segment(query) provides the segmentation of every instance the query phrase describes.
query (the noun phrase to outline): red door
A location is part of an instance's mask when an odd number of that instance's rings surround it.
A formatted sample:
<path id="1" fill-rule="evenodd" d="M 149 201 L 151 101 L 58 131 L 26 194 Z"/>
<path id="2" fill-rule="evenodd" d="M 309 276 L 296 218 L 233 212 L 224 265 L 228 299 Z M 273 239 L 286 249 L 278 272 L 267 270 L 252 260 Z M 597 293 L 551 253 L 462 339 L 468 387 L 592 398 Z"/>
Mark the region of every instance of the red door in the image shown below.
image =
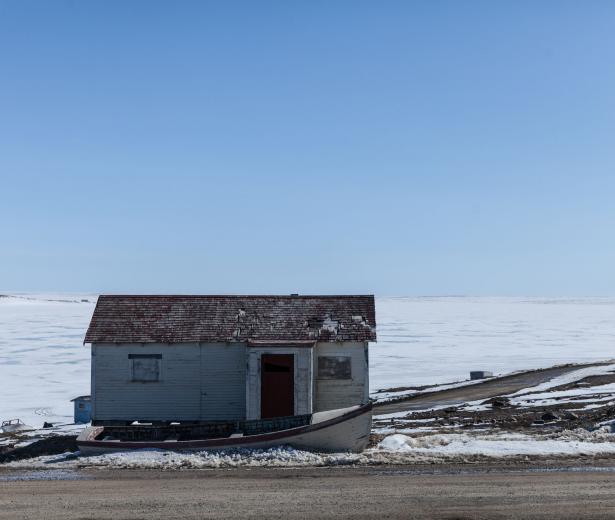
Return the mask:
<path id="1" fill-rule="evenodd" d="M 261 357 L 261 418 L 268 418 L 294 415 L 294 355 L 263 354 Z"/>

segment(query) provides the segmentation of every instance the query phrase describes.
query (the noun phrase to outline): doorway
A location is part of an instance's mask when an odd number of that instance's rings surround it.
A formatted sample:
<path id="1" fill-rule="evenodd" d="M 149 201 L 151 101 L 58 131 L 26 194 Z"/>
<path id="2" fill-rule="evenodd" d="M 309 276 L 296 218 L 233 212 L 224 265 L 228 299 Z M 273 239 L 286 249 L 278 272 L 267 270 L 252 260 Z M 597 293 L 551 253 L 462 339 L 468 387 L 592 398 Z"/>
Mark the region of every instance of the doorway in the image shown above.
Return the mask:
<path id="1" fill-rule="evenodd" d="M 263 354 L 261 357 L 261 419 L 294 415 L 294 355 L 290 354 Z"/>

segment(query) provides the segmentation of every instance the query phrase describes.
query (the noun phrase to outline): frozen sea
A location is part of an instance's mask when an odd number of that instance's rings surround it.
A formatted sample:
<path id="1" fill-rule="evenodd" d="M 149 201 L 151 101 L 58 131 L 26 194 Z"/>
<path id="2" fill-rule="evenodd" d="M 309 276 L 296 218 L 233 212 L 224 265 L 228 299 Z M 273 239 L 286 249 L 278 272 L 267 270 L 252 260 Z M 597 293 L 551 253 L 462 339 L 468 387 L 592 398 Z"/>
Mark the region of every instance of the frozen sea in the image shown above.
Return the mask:
<path id="1" fill-rule="evenodd" d="M 370 384 L 372 391 L 382 388 L 407 385 L 422 385 L 468 379 L 470 370 L 489 370 L 499 374 L 526 369 L 547 367 L 557 364 L 585 362 L 615 358 L 615 298 L 594 298 L 444 297 L 402 297 L 398 298 L 378 298 L 376 306 L 379 342 L 370 349 Z"/>
<path id="2" fill-rule="evenodd" d="M 399 297 L 377 299 L 378 342 L 370 347 L 370 384 L 372 391 L 383 388 L 453 382 L 468 379 L 470 370 L 489 370 L 500 373 L 572 362 L 583 362 L 615 358 L 615 298 L 515 298 L 493 297 Z M 32 426 L 39 426 L 45 421 L 60 423 L 72 421 L 72 397 L 90 393 L 89 349 L 81 343 L 96 301 L 96 295 L 86 294 L 38 295 L 32 294 L 13 294 L 0 298 L 0 419 L 20 418 Z"/>

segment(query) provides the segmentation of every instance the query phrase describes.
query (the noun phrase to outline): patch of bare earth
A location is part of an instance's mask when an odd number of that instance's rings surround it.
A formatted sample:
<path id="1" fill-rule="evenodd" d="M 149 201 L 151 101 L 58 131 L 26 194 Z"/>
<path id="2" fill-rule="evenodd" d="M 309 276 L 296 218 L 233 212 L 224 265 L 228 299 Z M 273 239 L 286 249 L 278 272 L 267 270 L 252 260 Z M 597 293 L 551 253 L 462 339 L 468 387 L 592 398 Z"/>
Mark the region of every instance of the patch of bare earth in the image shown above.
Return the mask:
<path id="1" fill-rule="evenodd" d="M 615 420 L 615 396 L 612 391 L 596 392 L 600 386 L 615 383 L 615 373 L 586 377 L 577 381 L 555 387 L 540 393 L 547 395 L 556 392 L 593 387 L 591 396 L 584 394 L 562 398 L 555 397 L 548 399 L 549 403 L 535 406 L 534 403 L 540 401 L 531 399 L 531 388 L 528 387 L 527 406 L 514 405 L 507 397 L 497 396 L 485 400 L 480 403 L 481 410 L 466 409 L 466 404 L 436 409 L 409 411 L 408 415 L 381 419 L 376 418 L 374 422 L 374 430 L 384 429 L 388 432 L 392 430 L 404 430 L 405 434 L 413 435 L 408 430 L 416 429 L 417 433 L 423 434 L 428 427 L 435 433 L 449 433 L 453 431 L 481 430 L 496 428 L 501 431 L 541 433 L 553 433 L 580 428 L 591 430 L 608 421 Z M 373 445 L 377 444 L 385 435 L 375 433 L 371 438 Z M 593 406 L 585 410 L 588 403 Z"/>

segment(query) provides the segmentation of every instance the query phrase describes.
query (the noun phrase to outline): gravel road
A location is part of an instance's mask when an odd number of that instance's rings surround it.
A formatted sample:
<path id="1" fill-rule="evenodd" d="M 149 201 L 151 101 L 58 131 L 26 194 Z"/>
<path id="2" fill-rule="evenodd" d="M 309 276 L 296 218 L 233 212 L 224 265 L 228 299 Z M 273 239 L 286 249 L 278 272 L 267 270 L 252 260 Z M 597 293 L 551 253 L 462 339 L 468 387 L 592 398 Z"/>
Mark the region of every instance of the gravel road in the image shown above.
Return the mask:
<path id="1" fill-rule="evenodd" d="M 302 519 L 306 518 L 455 519 L 534 518 L 539 519 L 584 518 L 613 518 L 615 514 L 615 466 L 585 468 L 493 466 L 460 466 L 356 467 L 297 469 L 185 471 L 166 472 L 123 470 L 92 470 L 60 473 L 0 471 L 0 519 L 134 519 L 269 518 Z"/>
<path id="2" fill-rule="evenodd" d="M 570 365 L 526 372 L 490 379 L 478 384 L 445 390 L 423 393 L 414 397 L 412 396 L 402 400 L 390 403 L 375 405 L 374 414 L 383 414 L 432 408 L 438 406 L 453 406 L 470 401 L 488 399 L 492 397 L 511 393 L 543 383 L 564 374 L 592 366 L 598 366 L 613 363 L 611 361 L 579 365 Z"/>

